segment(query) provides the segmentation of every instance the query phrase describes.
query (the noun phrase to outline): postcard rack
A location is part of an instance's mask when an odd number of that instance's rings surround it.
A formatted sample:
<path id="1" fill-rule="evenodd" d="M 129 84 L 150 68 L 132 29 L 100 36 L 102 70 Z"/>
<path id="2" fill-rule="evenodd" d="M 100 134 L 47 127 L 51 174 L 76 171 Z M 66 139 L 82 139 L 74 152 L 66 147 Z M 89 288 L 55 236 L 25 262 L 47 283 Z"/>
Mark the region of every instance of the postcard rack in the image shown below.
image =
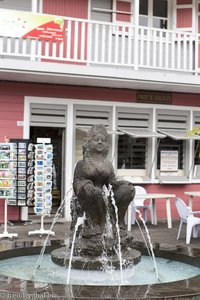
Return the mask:
<path id="1" fill-rule="evenodd" d="M 34 210 L 35 214 L 41 216 L 41 226 L 39 230 L 29 231 L 27 235 L 38 234 L 41 236 L 44 234 L 55 235 L 54 231 L 44 229 L 44 216 L 50 216 L 52 205 L 52 175 L 53 153 L 53 147 L 51 143 L 50 145 L 51 140 L 47 138 L 37 138 L 37 144 L 33 145 L 32 150 L 33 155 L 34 159 L 34 181 L 33 185 L 34 193 Z"/>
<path id="2" fill-rule="evenodd" d="M 9 238 L 18 237 L 18 233 L 8 233 L 7 225 L 8 223 L 8 215 L 7 211 L 8 203 L 9 199 L 13 198 L 15 192 L 15 184 L 14 163 L 14 158 L 15 160 L 14 153 L 14 148 L 12 143 L 0 143 L 0 198 L 4 200 L 4 229 L 3 233 L 0 234 L 0 238 Z"/>

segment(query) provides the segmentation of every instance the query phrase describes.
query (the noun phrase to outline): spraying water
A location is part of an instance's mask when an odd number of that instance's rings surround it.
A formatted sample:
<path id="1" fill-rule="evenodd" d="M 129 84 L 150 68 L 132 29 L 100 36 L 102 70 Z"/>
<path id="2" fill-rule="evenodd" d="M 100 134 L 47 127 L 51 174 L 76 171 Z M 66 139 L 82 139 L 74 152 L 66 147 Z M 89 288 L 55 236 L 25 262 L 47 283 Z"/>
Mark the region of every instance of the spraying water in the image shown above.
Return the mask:
<path id="1" fill-rule="evenodd" d="M 115 202 L 114 195 L 112 188 L 112 187 L 110 184 L 109 187 L 108 192 L 111 197 L 111 200 L 115 210 L 116 222 L 116 226 L 118 238 L 118 254 L 120 266 L 121 279 L 122 285 L 123 283 L 123 273 L 122 262 L 121 245 L 121 241 L 119 225 L 118 220 L 118 209 Z"/>
<path id="2" fill-rule="evenodd" d="M 35 274 L 40 267 L 43 257 L 44 254 L 46 249 L 47 244 L 49 239 L 50 233 L 53 229 L 53 228 L 61 214 L 63 210 L 64 206 L 65 203 L 69 196 L 71 191 L 72 191 L 72 188 L 70 188 L 67 193 L 66 195 L 61 202 L 61 203 L 56 213 L 52 223 L 48 234 L 47 235 L 41 250 L 37 263 L 35 270 L 33 271 L 32 278 L 34 278 Z"/>
<path id="3" fill-rule="evenodd" d="M 69 262 L 68 271 L 67 280 L 67 284 L 69 284 L 71 270 L 71 266 L 73 257 L 74 245 L 77 231 L 79 226 L 83 224 L 84 224 L 85 218 L 85 212 L 82 217 L 78 217 L 77 220 L 75 227 L 74 233 L 73 236 L 72 244 L 71 249 Z"/>
<path id="4" fill-rule="evenodd" d="M 138 212 L 139 217 L 143 224 L 146 232 L 150 247 L 151 255 L 151 256 L 153 260 L 155 272 L 156 276 L 158 280 L 159 282 L 160 280 L 160 278 L 159 277 L 156 263 L 155 256 L 153 249 L 153 245 L 152 244 L 151 239 L 148 228 L 147 227 L 143 218 L 142 217 L 140 210 L 138 210 L 136 209 L 137 214 Z"/>

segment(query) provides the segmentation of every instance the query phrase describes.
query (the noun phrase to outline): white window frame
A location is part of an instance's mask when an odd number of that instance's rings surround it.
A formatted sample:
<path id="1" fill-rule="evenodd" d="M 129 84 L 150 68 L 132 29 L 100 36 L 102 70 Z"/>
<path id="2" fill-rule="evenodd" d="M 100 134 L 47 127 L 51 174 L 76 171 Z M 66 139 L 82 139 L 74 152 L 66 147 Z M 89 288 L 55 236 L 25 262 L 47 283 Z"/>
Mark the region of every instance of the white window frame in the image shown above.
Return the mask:
<path id="1" fill-rule="evenodd" d="M 153 20 L 156 18 L 157 19 L 162 19 L 167 20 L 167 29 L 168 29 L 172 28 L 171 21 L 170 15 L 171 16 L 172 16 L 173 6 L 173 5 L 172 1 L 168 0 L 168 5 L 167 18 L 165 18 L 157 17 L 153 16 L 153 1 L 155 0 L 148 0 L 148 14 L 146 15 L 139 15 L 139 17 L 141 16 L 147 18 L 147 26 L 145 27 L 149 27 L 154 28 L 153 24 Z M 163 30 L 165 30 L 164 27 Z M 161 27 L 160 29 L 162 29 Z"/>

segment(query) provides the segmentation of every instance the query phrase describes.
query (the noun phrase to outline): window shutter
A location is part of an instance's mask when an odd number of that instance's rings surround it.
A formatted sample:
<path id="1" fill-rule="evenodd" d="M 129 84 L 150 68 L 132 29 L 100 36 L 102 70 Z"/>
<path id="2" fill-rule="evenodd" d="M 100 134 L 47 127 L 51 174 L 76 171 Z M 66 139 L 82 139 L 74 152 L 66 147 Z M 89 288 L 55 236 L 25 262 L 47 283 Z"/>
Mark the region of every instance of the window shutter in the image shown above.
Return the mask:
<path id="1" fill-rule="evenodd" d="M 175 111 L 169 110 L 158 110 L 157 115 L 157 130 L 161 129 L 180 130 L 188 130 L 189 128 L 189 112 L 185 111 L 179 111 L 173 110 Z"/>
<path id="2" fill-rule="evenodd" d="M 31 112 L 30 123 L 31 126 L 52 127 L 64 127 L 66 126 L 67 114 L 67 106 L 61 105 L 55 105 L 45 104 L 33 103 L 35 104 L 31 104 L 30 108 Z"/>
<path id="3" fill-rule="evenodd" d="M 85 105 L 83 106 L 81 105 L 76 107 L 76 127 L 83 128 L 88 128 L 96 124 L 102 124 L 109 128 L 111 117 L 111 107 L 107 107 L 107 109 L 106 110 L 105 106 L 94 106 L 90 105 L 90 106 Z"/>

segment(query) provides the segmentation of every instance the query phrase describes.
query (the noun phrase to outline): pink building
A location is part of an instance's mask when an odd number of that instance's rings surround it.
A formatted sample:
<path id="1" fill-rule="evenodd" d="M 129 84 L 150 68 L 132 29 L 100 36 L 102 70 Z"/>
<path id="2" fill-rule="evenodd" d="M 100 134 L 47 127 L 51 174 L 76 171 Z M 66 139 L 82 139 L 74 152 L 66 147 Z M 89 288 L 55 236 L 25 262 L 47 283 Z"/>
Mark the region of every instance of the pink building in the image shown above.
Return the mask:
<path id="1" fill-rule="evenodd" d="M 183 191 L 199 190 L 200 176 L 199 169 L 200 161 L 198 136 L 191 138 L 186 134 L 200 124 L 200 34 L 200 1 L 195 0 L 40 0 L 5 0 L 0 2 L 0 105 L 0 143 L 6 135 L 12 138 L 29 138 L 35 141 L 37 137 L 50 137 L 54 146 L 54 158 L 57 174 L 53 202 L 57 205 L 70 188 L 74 166 L 82 154 L 82 145 L 86 130 L 95 123 L 104 123 L 112 134 L 110 156 L 118 177 L 131 176 L 136 184 L 144 186 L 148 192 L 159 192 L 172 193 L 188 201 Z M 27 209 L 9 205 L 9 220 L 15 220 L 27 214 Z M 165 201 L 161 199 L 157 201 L 157 218 L 166 218 Z M 70 219 L 69 201 L 65 208 L 65 217 Z M 171 202 L 172 216 L 177 217 L 173 198 Z M 0 201 L 0 220 L 3 220 L 3 201 Z M 198 205 L 196 200 L 194 207 Z"/>

